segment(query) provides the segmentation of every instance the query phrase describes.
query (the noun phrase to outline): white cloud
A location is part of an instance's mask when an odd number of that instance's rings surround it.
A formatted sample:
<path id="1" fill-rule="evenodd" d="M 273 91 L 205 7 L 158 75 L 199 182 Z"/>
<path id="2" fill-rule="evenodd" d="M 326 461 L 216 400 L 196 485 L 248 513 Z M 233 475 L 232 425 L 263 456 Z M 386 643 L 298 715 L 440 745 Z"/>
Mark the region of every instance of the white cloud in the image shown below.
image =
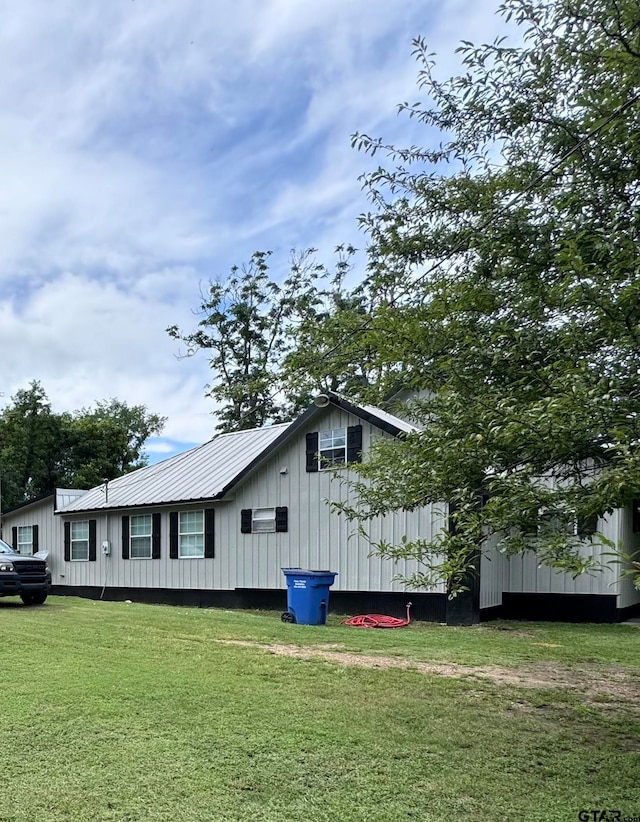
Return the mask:
<path id="1" fill-rule="evenodd" d="M 201 281 L 226 273 L 231 264 L 247 260 L 256 248 L 277 250 L 285 259 L 289 248 L 315 245 L 326 259 L 335 243 L 360 240 L 355 217 L 366 206 L 357 176 L 372 163 L 349 147 L 349 135 L 358 129 L 402 144 L 421 141 L 419 126 L 395 116 L 395 104 L 414 95 L 415 65 L 410 55 L 410 38 L 422 33 L 443 57 L 444 72 L 458 62 L 451 56 L 459 38 L 490 40 L 501 27 L 488 1 L 458 0 L 445 4 L 420 0 L 352 0 L 239 0 L 231 6 L 206 0 L 120 0 L 92 5 L 75 0 L 29 0 L 6 11 L 0 33 L 0 277 L 0 388 L 4 399 L 33 379 L 41 380 L 56 410 L 75 409 L 112 395 L 170 417 L 165 433 L 169 439 L 187 443 L 205 440 L 213 433 L 212 404 L 202 395 L 209 376 L 205 355 L 178 361 L 178 347 L 164 332 L 169 324 L 193 328 Z"/>

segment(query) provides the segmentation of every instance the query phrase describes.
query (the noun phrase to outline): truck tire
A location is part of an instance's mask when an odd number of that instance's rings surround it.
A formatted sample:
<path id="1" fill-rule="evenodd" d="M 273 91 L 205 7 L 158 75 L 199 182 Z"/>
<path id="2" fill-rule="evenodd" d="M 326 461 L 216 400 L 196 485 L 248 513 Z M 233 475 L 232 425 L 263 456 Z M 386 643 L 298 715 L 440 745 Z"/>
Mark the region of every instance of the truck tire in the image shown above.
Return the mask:
<path id="1" fill-rule="evenodd" d="M 47 598 L 47 593 L 45 592 L 43 593 L 39 593 L 25 594 L 21 595 L 22 602 L 26 605 L 43 605 Z"/>

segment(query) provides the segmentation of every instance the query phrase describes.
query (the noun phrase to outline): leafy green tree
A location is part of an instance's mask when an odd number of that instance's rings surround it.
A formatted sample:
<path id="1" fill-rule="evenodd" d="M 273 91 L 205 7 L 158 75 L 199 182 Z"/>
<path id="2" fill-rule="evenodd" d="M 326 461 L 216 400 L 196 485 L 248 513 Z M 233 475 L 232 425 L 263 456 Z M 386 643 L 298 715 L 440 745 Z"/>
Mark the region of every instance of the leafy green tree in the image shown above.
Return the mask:
<path id="1" fill-rule="evenodd" d="M 116 398 L 99 402 L 93 407 L 71 413 L 54 413 L 45 391 L 39 382 L 33 381 L 27 389 L 20 389 L 0 415 L 0 476 L 2 483 L 2 511 L 52 491 L 56 486 L 88 488 L 145 465 L 144 445 L 148 437 L 162 430 L 166 418 L 149 413 L 144 405 L 130 406 Z"/>
<path id="2" fill-rule="evenodd" d="M 217 403 L 216 415 L 220 431 L 241 430 L 289 420 L 309 404 L 314 393 L 328 389 L 350 393 L 370 388 L 379 381 L 371 358 L 358 347 L 332 359 L 329 373 L 319 365 L 314 352 L 336 341 L 336 332 L 343 333 L 345 325 L 357 325 L 369 309 L 370 295 L 359 286 L 351 290 L 346 285 L 355 251 L 351 246 L 338 246 L 334 270 L 317 261 L 314 249 L 293 253 L 286 276 L 280 282 L 270 274 L 269 252 L 255 252 L 248 265 L 232 268 L 230 278 L 210 283 L 199 307 L 201 318 L 194 332 L 182 332 L 176 325 L 167 329 L 170 336 L 185 343 L 187 357 L 206 350 L 213 378 L 207 392 Z"/>
<path id="3" fill-rule="evenodd" d="M 360 468 L 360 505 L 342 510 L 355 519 L 446 500 L 451 505 L 448 529 L 433 540 L 376 546 L 381 555 L 418 557 L 424 570 L 408 581 L 420 589 L 445 578 L 452 596 L 466 588 L 477 565 L 479 548 L 493 534 L 505 552 L 536 551 L 540 563 L 579 574 L 592 566 L 581 541 L 601 539 L 593 531 L 595 518 L 629 503 L 640 486 L 640 8 L 635 0 L 508 0 L 499 10 L 524 32 L 516 46 L 501 40 L 485 45 L 461 44 L 463 72 L 442 81 L 435 76 L 433 59 L 423 39 L 415 42 L 420 89 L 431 105 L 403 104 L 399 109 L 442 137 L 438 147 L 400 149 L 358 133 L 353 144 L 373 154 L 384 151 L 392 162 L 366 178 L 373 209 L 360 219 L 371 236 L 369 290 L 393 281 L 393 294 L 341 335 L 350 347 L 360 346 L 407 385 L 425 390 L 425 397 L 412 410 L 423 430 L 400 441 L 381 441 Z M 314 359 L 331 367 L 333 347 L 318 347 Z"/>
<path id="4" fill-rule="evenodd" d="M 5 409 L 0 417 L 0 476 L 2 483 L 2 509 L 7 508 L 45 493 L 55 486 L 61 473 L 63 432 L 60 418 L 53 414 L 46 394 L 40 382 L 33 381 L 28 388 L 19 390 L 12 399 L 12 404 Z"/>
<path id="5" fill-rule="evenodd" d="M 72 434 L 75 444 L 72 449 L 76 457 L 76 466 L 73 470 L 76 476 L 87 467 L 86 457 L 96 462 L 96 471 L 101 474 L 93 485 L 105 478 L 113 478 L 145 466 L 148 462 L 143 449 L 149 437 L 160 434 L 166 421 L 166 417 L 149 412 L 144 404 L 131 406 L 116 398 L 96 402 L 95 407 L 82 409 L 74 413 L 71 423 Z M 86 452 L 84 461 L 81 455 L 83 447 Z"/>

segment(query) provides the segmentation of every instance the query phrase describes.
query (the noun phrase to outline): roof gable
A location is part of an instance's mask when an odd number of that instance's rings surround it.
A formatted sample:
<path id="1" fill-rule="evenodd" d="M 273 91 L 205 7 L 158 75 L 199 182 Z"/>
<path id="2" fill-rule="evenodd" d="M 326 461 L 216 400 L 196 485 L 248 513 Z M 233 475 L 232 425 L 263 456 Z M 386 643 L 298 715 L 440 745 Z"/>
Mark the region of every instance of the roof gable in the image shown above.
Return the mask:
<path id="1" fill-rule="evenodd" d="M 236 485 L 270 457 L 286 442 L 330 404 L 374 425 L 392 436 L 401 437 L 418 429 L 405 421 L 375 406 L 359 405 L 334 393 L 320 394 L 308 409 L 292 422 L 268 427 L 221 434 L 204 444 L 96 487 L 87 492 L 56 512 L 66 514 L 100 510 L 158 506 L 170 504 L 219 500 L 225 497 Z"/>

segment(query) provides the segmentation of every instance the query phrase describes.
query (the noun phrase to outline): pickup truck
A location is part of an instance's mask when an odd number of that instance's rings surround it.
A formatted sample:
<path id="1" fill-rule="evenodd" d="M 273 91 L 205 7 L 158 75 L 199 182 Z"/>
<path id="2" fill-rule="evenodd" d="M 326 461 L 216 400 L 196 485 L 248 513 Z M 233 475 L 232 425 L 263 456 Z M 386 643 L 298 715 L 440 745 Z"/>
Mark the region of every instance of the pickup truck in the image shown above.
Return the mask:
<path id="1" fill-rule="evenodd" d="M 45 602 L 51 587 L 51 574 L 47 566 L 46 557 L 37 555 L 33 556 L 21 555 L 5 542 L 0 539 L 0 597 L 9 596 L 19 596 L 25 605 L 40 605 Z"/>

